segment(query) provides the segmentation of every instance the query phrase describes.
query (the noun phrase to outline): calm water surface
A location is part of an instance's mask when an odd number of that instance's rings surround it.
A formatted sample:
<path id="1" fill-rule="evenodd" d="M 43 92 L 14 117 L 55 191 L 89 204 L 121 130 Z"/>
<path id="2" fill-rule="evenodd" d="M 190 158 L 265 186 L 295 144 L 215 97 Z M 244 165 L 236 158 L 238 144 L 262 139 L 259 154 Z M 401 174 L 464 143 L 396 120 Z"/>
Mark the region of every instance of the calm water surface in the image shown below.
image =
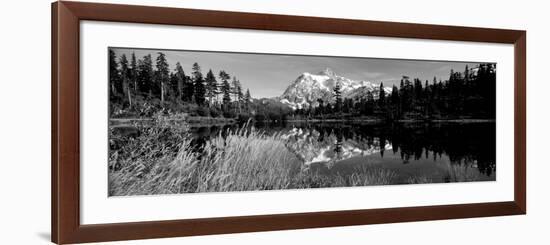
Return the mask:
<path id="1" fill-rule="evenodd" d="M 287 148 L 296 155 L 304 167 L 329 175 L 335 174 L 344 175 L 352 174 L 359 167 L 377 167 L 391 170 L 396 173 L 396 184 L 405 183 L 412 177 L 424 176 L 435 182 L 449 182 L 448 168 L 458 167 L 459 171 L 467 171 L 470 175 L 475 174 L 475 180 L 495 180 L 496 176 L 496 138 L 494 122 L 458 123 L 410 123 L 376 124 L 328 123 L 293 123 L 289 122 L 282 124 L 257 124 L 250 127 L 263 131 L 267 134 L 278 134 L 285 139 Z M 212 137 L 242 126 L 236 125 L 195 127 L 191 131 L 194 138 L 194 145 L 198 148 Z"/>

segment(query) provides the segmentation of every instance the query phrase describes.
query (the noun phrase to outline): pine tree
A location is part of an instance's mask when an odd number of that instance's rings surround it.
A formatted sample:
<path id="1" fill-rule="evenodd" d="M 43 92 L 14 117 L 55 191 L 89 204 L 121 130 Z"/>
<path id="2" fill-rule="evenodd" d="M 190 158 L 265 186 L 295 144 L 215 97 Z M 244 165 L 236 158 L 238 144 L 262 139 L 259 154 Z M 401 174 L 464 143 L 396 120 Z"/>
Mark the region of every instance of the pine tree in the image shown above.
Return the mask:
<path id="1" fill-rule="evenodd" d="M 169 81 L 168 90 L 168 98 L 173 102 L 179 102 L 179 98 L 180 98 L 178 94 L 179 93 L 178 84 L 178 78 L 176 74 L 176 72 L 171 72 L 169 76 L 170 77 Z"/>
<path id="2" fill-rule="evenodd" d="M 234 75 L 232 82 L 231 92 L 234 96 L 234 100 L 236 104 L 235 111 L 236 113 L 237 109 L 240 111 L 240 105 L 239 94 L 240 86 L 240 82 Z"/>
<path id="3" fill-rule="evenodd" d="M 453 69 L 451 69 L 448 81 L 448 87 L 447 85 L 449 92 L 449 96 L 455 96 L 456 89 L 455 88 L 455 77 L 456 77 Z"/>
<path id="4" fill-rule="evenodd" d="M 360 101 L 357 106 L 359 107 L 357 109 L 360 113 L 360 115 L 364 115 L 363 116 L 367 114 L 366 105 L 367 101 L 366 103 L 366 98 L 361 98 Z"/>
<path id="5" fill-rule="evenodd" d="M 397 105 L 399 102 L 399 93 L 398 89 L 394 84 L 392 87 L 391 98 L 390 96 L 392 104 Z"/>
<path id="6" fill-rule="evenodd" d="M 424 112 L 425 116 L 429 116 L 431 113 L 430 114 L 431 104 L 432 102 L 430 89 L 428 80 L 426 80 L 425 83 L 423 95 L 424 99 Z"/>
<path id="7" fill-rule="evenodd" d="M 465 67 L 464 76 L 464 80 L 465 84 L 468 84 L 470 77 L 469 68 L 467 64 Z"/>
<path id="8" fill-rule="evenodd" d="M 352 110 L 353 106 L 353 99 L 349 98 L 345 98 L 343 101 L 342 110 L 344 113 L 348 113 Z"/>
<path id="9" fill-rule="evenodd" d="M 150 96 L 152 92 L 151 88 L 151 84 L 153 81 L 154 72 L 153 69 L 152 58 L 150 54 L 145 56 L 144 56 L 142 60 L 138 60 L 138 86 L 142 94 L 147 94 Z"/>
<path id="10" fill-rule="evenodd" d="M 323 100 L 319 98 L 318 100 L 317 98 L 318 106 L 318 110 L 319 114 L 323 116 L 325 112 L 324 100 L 323 102 Z"/>
<path id="11" fill-rule="evenodd" d="M 407 112 L 410 107 L 412 103 L 412 85 L 410 81 L 408 76 L 403 76 L 401 80 L 400 87 L 400 104 L 401 112 L 403 113 Z"/>
<path id="12" fill-rule="evenodd" d="M 367 91 L 367 97 L 365 106 L 365 110 L 366 114 L 372 114 L 375 102 L 374 101 L 374 97 L 371 91 Z"/>
<path id="13" fill-rule="evenodd" d="M 134 94 L 137 94 L 139 90 L 138 87 L 137 81 L 138 73 L 138 69 L 136 57 L 134 51 L 131 56 L 131 61 L 130 66 L 131 64 L 131 69 L 130 73 L 132 84 L 132 89 Z"/>
<path id="14" fill-rule="evenodd" d="M 186 98 L 186 94 L 184 90 L 185 89 L 186 77 L 185 73 L 179 61 L 178 63 L 177 61 L 175 71 L 175 76 L 177 84 L 176 96 L 181 100 L 185 101 L 189 101 Z"/>
<path id="15" fill-rule="evenodd" d="M 246 91 L 245 98 L 244 96 L 245 101 L 246 111 L 248 112 L 250 109 L 250 104 L 252 99 L 251 96 L 249 89 L 247 89 Z"/>
<path id="16" fill-rule="evenodd" d="M 242 102 L 244 101 L 244 94 L 243 94 L 241 85 L 239 83 L 239 87 L 238 85 L 237 90 L 238 100 Z"/>
<path id="17" fill-rule="evenodd" d="M 429 85 L 429 81 L 427 80 L 425 81 L 424 90 L 424 98 L 428 99 L 429 97 L 429 92 L 430 88 Z"/>
<path id="18" fill-rule="evenodd" d="M 219 81 L 216 80 L 215 85 L 215 97 L 216 105 L 218 106 L 222 104 L 222 103 L 219 97 L 220 94 L 223 94 L 222 90 L 223 84 L 223 82 Z"/>
<path id="19" fill-rule="evenodd" d="M 206 95 L 209 99 L 209 103 L 212 104 L 213 104 L 213 99 L 217 94 L 217 82 L 212 70 L 209 70 L 207 74 L 205 79 L 206 85 Z"/>
<path id="20" fill-rule="evenodd" d="M 156 61 L 157 76 L 156 77 L 157 79 L 156 84 L 160 89 L 160 98 L 163 103 L 165 100 L 165 95 L 167 91 L 167 87 L 166 85 L 169 81 L 169 66 L 167 62 L 165 54 L 161 52 L 158 52 L 158 55 Z"/>
<path id="21" fill-rule="evenodd" d="M 232 93 L 234 97 L 233 101 L 238 101 L 238 93 L 237 89 L 240 85 L 240 81 L 238 80 L 236 76 L 233 76 L 232 82 L 231 85 L 231 93 Z"/>
<path id="22" fill-rule="evenodd" d="M 398 88 L 394 85 L 392 87 L 391 97 L 390 98 L 393 112 L 392 117 L 392 118 L 396 118 L 400 117 L 401 112 L 400 111 L 400 101 Z"/>
<path id="23" fill-rule="evenodd" d="M 414 98 L 417 104 L 422 102 L 422 95 L 423 89 L 422 84 L 420 79 L 416 78 L 414 80 Z"/>
<path id="24" fill-rule="evenodd" d="M 130 84 L 131 77 L 130 70 L 128 63 L 128 61 L 125 54 L 123 54 L 120 59 L 120 73 L 122 80 L 122 86 L 124 97 L 127 98 L 130 108 L 132 105 L 132 101 L 131 97 Z"/>
<path id="25" fill-rule="evenodd" d="M 385 92 L 384 88 L 383 83 L 380 83 L 379 92 L 378 104 L 381 110 L 382 109 L 383 109 L 385 105 Z"/>
<path id="26" fill-rule="evenodd" d="M 430 93 L 431 105 L 430 104 L 431 110 L 432 115 L 437 108 L 437 106 L 439 103 L 438 98 L 439 100 L 439 95 L 438 97 L 439 92 L 437 78 L 434 76 L 431 87 Z"/>
<path id="27" fill-rule="evenodd" d="M 242 105 L 244 101 L 244 95 L 242 91 L 242 89 L 240 83 L 239 83 L 237 87 L 237 95 L 239 107 L 239 111 L 241 114 L 242 110 Z"/>
<path id="28" fill-rule="evenodd" d="M 193 80 L 190 76 L 185 76 L 184 79 L 184 89 L 183 87 L 184 97 L 185 101 L 190 102 L 192 102 L 194 97 L 195 92 L 195 88 Z"/>
<path id="29" fill-rule="evenodd" d="M 338 83 L 337 81 L 333 90 L 333 96 L 335 99 L 335 108 L 334 108 L 336 112 L 340 112 L 342 107 L 341 89 L 339 81 Z"/>
<path id="30" fill-rule="evenodd" d="M 118 68 L 118 64 L 116 60 L 116 55 L 113 50 L 109 50 L 109 76 L 110 92 L 110 96 L 111 98 L 115 98 L 119 96 L 119 95 L 122 90 L 121 77 Z"/>
<path id="31" fill-rule="evenodd" d="M 229 74 L 222 70 L 221 72 L 220 70 L 219 76 L 222 84 L 221 88 L 221 92 L 223 95 L 223 99 L 222 97 L 224 107 L 227 111 L 231 101 L 230 92 L 230 86 L 229 82 L 230 76 Z"/>
<path id="32" fill-rule="evenodd" d="M 195 102 L 199 105 L 203 105 L 205 101 L 206 89 L 205 87 L 203 75 L 202 75 L 200 66 L 195 62 L 193 65 L 192 70 L 195 92 L 194 91 Z"/>

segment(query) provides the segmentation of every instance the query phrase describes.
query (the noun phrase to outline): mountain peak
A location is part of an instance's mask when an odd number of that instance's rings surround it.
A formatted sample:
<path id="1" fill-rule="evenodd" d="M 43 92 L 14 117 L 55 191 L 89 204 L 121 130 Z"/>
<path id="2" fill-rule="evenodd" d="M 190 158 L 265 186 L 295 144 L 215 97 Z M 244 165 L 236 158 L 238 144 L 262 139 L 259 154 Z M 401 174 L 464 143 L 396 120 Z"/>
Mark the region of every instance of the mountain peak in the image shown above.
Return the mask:
<path id="1" fill-rule="evenodd" d="M 326 75 L 330 77 L 336 76 L 335 75 L 335 73 L 331 70 L 333 69 L 331 69 L 327 67 L 327 68 L 319 73 L 321 75 Z"/>
<path id="2" fill-rule="evenodd" d="M 369 92 L 373 93 L 374 99 L 377 99 L 381 85 L 365 81 L 357 81 L 336 75 L 330 68 L 326 68 L 325 70 L 316 74 L 313 74 L 306 72 L 299 76 L 292 84 L 288 86 L 284 93 L 279 97 L 281 102 L 294 109 L 305 108 L 309 106 L 317 107 L 319 103 L 318 101 L 321 100 L 325 103 L 333 103 L 335 99 L 333 95 L 333 90 L 337 83 L 340 87 L 343 98 L 361 99 L 366 97 Z M 392 89 L 389 87 L 383 87 L 387 94 Z"/>

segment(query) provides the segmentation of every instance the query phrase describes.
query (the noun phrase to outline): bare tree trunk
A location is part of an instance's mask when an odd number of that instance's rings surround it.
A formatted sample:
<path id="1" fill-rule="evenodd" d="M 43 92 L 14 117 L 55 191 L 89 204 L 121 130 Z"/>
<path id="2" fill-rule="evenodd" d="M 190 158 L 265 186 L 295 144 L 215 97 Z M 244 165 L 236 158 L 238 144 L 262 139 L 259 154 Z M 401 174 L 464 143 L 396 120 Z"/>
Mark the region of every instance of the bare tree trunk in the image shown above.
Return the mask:
<path id="1" fill-rule="evenodd" d="M 182 79 L 178 79 L 178 95 L 179 99 L 182 99 L 184 95 L 183 96 L 184 92 L 184 88 L 183 90 L 184 85 L 184 81 Z"/>
<path id="2" fill-rule="evenodd" d="M 164 102 L 164 82 L 161 82 L 161 102 Z"/>
<path id="3" fill-rule="evenodd" d="M 116 91 L 114 83 L 111 83 L 111 94 L 114 95 L 116 94 Z"/>
<path id="4" fill-rule="evenodd" d="M 127 92 L 129 103 L 130 108 L 132 107 L 132 103 L 131 92 L 129 85 L 127 88 Z"/>
<path id="5" fill-rule="evenodd" d="M 131 106 L 130 91 L 129 87 L 129 82 L 127 78 L 123 78 L 123 89 L 122 87 L 123 91 L 122 92 L 124 96 L 128 97 L 129 99 L 130 106 Z"/>

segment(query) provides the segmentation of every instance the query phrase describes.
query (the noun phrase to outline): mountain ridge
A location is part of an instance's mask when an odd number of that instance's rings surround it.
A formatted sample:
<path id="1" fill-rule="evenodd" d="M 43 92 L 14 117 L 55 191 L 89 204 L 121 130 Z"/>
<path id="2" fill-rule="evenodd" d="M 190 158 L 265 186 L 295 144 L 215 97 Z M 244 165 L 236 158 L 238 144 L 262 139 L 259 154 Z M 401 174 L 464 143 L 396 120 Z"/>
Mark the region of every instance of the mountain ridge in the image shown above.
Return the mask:
<path id="1" fill-rule="evenodd" d="M 336 84 L 340 85 L 342 96 L 342 98 L 346 98 L 359 99 L 364 98 L 366 99 L 368 92 L 372 93 L 374 99 L 378 98 L 380 84 L 362 80 L 360 81 L 350 79 L 337 75 L 334 71 L 327 67 L 326 69 L 316 74 L 305 72 L 300 75 L 288 86 L 279 98 L 280 102 L 287 105 L 295 110 L 311 106 L 315 107 L 319 106 L 320 100 L 324 103 L 333 103 L 334 101 L 333 91 Z M 388 94 L 391 93 L 391 87 L 384 87 L 384 91 Z"/>

